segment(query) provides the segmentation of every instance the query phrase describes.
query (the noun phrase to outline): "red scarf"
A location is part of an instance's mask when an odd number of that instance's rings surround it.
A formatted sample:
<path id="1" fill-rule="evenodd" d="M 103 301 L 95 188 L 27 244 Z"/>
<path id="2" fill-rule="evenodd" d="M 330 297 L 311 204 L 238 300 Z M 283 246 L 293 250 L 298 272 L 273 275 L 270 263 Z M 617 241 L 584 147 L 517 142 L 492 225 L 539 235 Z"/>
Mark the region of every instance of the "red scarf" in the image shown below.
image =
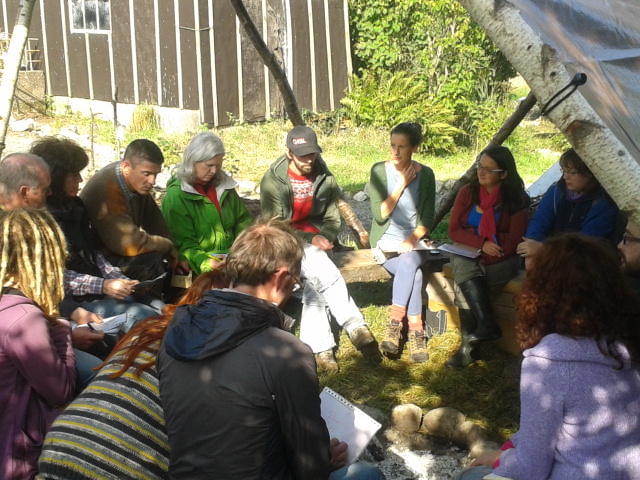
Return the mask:
<path id="1" fill-rule="evenodd" d="M 499 203 L 500 195 L 501 185 L 497 185 L 490 194 L 487 192 L 484 186 L 480 186 L 479 194 L 480 200 L 480 207 L 483 212 L 478 229 L 479 235 L 491 241 L 496 241 L 496 229 L 495 214 L 494 207 Z"/>

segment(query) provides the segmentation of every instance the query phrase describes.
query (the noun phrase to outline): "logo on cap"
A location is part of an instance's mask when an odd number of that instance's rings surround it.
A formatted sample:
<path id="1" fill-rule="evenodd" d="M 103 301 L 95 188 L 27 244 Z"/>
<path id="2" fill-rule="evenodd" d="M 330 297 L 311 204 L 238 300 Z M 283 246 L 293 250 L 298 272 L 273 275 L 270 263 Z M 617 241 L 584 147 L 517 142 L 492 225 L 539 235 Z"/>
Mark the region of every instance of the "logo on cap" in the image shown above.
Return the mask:
<path id="1" fill-rule="evenodd" d="M 306 142 L 308 141 L 304 138 L 293 138 L 292 141 L 293 145 L 300 145 L 308 143 Z"/>

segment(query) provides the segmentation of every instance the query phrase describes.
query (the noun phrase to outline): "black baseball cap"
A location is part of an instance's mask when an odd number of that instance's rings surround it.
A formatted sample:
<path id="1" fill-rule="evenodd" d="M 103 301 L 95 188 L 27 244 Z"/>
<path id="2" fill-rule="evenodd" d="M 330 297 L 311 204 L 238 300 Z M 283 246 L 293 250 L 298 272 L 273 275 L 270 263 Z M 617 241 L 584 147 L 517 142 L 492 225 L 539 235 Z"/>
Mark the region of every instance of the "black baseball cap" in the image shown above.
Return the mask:
<path id="1" fill-rule="evenodd" d="M 286 143 L 289 150 L 295 155 L 299 157 L 315 153 L 322 153 L 322 148 L 318 145 L 316 133 L 311 128 L 304 126 L 295 126 L 288 134 Z"/>

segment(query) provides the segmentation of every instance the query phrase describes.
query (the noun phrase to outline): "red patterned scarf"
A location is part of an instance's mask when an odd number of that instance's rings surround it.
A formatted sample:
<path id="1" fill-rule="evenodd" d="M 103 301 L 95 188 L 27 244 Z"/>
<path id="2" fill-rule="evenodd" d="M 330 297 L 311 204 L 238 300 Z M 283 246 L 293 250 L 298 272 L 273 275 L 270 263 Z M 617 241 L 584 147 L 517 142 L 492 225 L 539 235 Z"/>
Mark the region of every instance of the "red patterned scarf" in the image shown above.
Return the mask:
<path id="1" fill-rule="evenodd" d="M 494 207 L 499 203 L 501 196 L 500 198 L 501 185 L 499 185 L 494 188 L 492 192 L 488 193 L 484 186 L 480 186 L 479 194 L 480 200 L 480 207 L 483 212 L 479 225 L 479 235 L 492 241 L 495 241 L 496 229 L 495 214 Z"/>

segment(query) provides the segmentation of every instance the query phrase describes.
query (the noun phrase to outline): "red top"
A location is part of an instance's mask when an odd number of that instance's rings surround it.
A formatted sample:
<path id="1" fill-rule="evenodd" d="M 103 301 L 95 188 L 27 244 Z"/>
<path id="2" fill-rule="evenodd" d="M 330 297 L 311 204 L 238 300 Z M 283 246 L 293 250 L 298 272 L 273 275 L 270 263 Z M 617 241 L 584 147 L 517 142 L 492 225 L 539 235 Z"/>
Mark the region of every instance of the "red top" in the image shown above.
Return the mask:
<path id="1" fill-rule="evenodd" d="M 320 233 L 319 229 L 307 220 L 312 209 L 314 190 L 314 177 L 302 176 L 294 173 L 289 167 L 288 174 L 293 193 L 292 217 L 291 220 L 293 228 L 303 231 L 313 233 Z"/>

